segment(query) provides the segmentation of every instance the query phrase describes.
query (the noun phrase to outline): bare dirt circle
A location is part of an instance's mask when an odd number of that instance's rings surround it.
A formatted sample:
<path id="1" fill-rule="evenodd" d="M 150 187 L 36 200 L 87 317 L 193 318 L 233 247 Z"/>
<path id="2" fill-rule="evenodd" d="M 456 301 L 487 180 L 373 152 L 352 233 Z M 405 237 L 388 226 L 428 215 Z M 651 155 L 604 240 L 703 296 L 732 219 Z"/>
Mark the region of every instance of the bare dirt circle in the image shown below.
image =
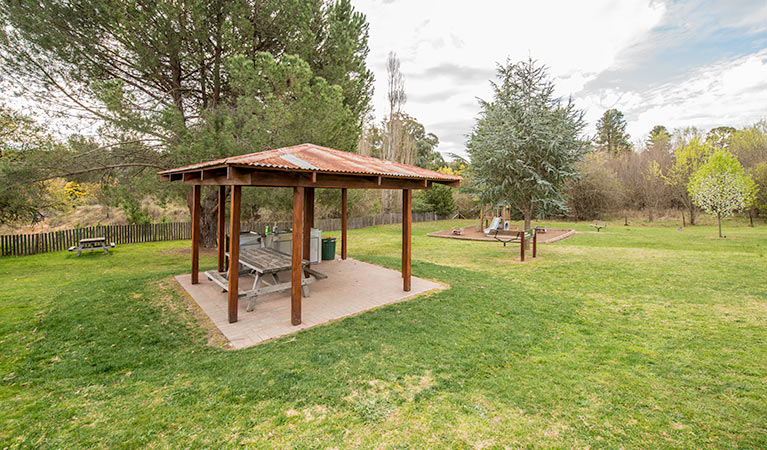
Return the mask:
<path id="1" fill-rule="evenodd" d="M 470 226 L 457 229 L 463 234 L 456 234 L 451 230 L 444 230 L 427 234 L 427 236 L 445 238 L 481 241 L 490 241 L 494 242 L 497 240 L 491 235 L 486 235 L 476 226 Z M 538 231 L 537 238 L 537 243 L 553 243 L 567 238 L 575 234 L 574 230 L 549 229 L 545 232 Z M 523 230 L 519 229 L 513 229 L 499 232 L 499 236 L 504 240 L 504 235 L 508 236 Z"/>

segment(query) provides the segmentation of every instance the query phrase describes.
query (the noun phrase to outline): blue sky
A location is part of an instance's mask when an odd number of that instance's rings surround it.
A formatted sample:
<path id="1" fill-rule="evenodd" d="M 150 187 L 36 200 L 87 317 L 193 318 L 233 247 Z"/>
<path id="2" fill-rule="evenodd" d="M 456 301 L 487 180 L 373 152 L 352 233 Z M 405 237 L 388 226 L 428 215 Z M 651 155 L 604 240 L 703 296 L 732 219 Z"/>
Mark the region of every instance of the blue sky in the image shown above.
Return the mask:
<path id="1" fill-rule="evenodd" d="M 605 109 L 616 107 L 625 113 L 632 139 L 642 139 L 656 123 L 670 128 L 696 126 L 705 130 L 722 125 L 742 127 L 767 117 L 767 0 L 703 1 L 619 1 L 597 0 L 585 2 L 559 1 L 542 2 L 395 0 L 352 0 L 358 9 L 366 14 L 371 28 L 369 65 L 376 74 L 375 114 L 379 120 L 386 112 L 385 56 L 392 49 L 401 57 L 408 102 L 404 109 L 441 138 L 440 151 L 464 154 L 464 144 L 478 110 L 477 97 L 488 100 L 496 62 L 525 59 L 529 55 L 548 66 L 561 96 L 573 96 L 577 106 L 586 111 L 589 135 Z"/>

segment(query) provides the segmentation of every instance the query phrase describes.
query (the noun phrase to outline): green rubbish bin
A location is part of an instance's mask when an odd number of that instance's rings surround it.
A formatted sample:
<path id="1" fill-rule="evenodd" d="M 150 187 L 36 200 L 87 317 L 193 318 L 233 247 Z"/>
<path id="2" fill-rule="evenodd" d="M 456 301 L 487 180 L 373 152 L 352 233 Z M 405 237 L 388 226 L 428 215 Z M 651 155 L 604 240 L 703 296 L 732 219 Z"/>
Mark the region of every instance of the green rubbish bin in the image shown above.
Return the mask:
<path id="1" fill-rule="evenodd" d="M 322 260 L 327 260 L 325 261 L 333 260 L 335 257 L 336 238 L 331 237 L 327 237 L 322 239 Z"/>

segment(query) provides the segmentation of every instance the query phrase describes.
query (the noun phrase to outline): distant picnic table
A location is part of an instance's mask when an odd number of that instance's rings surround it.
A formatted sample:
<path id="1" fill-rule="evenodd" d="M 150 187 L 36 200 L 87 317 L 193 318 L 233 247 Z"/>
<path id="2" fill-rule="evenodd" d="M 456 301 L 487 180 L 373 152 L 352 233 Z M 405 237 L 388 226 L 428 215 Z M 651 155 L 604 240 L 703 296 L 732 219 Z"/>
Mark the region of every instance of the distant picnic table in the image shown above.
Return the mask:
<path id="1" fill-rule="evenodd" d="M 78 245 L 70 247 L 67 251 L 73 252 L 77 252 L 77 256 L 80 256 L 81 252 L 87 250 L 102 250 L 103 248 L 104 253 L 108 253 L 108 248 L 116 247 L 114 243 L 107 243 L 106 238 L 104 237 L 96 237 L 94 238 L 90 238 L 80 239 Z"/>

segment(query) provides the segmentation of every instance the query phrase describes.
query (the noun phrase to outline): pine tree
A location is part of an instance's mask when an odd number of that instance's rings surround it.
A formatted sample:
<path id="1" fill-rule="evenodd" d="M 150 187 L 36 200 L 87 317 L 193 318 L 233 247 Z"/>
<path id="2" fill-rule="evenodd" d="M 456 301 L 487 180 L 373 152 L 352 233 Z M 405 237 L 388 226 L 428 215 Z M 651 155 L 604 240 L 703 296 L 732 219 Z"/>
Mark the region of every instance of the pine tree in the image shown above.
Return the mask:
<path id="1" fill-rule="evenodd" d="M 597 123 L 597 136 L 596 143 L 600 150 L 613 154 L 631 150 L 630 137 L 626 130 L 627 125 L 622 112 L 616 109 L 610 109 L 605 111 L 602 117 Z"/>
<path id="2" fill-rule="evenodd" d="M 204 0 L 151 2 L 87 0 L 69 3 L 56 0 L 20 0 L 2 3 L 0 14 L 0 79 L 22 91 L 27 99 L 39 101 L 59 113 L 99 126 L 99 140 L 83 149 L 89 153 L 75 164 L 65 157 L 49 176 L 64 175 L 83 170 L 121 172 L 132 185 L 128 191 L 161 191 L 148 168 L 161 169 L 246 152 L 254 152 L 280 145 L 311 141 L 353 152 L 365 114 L 369 111 L 373 77 L 365 62 L 368 52 L 368 25 L 364 16 L 353 8 L 348 0 L 329 2 L 321 0 L 230 1 Z M 203 200 L 202 245 L 214 244 L 216 194 L 211 191 Z M 184 193 L 171 187 L 164 190 L 181 197 Z M 245 111 L 260 115 L 248 118 Z"/>
<path id="3" fill-rule="evenodd" d="M 516 209 L 524 219 L 525 230 L 529 228 L 533 216 L 567 209 L 563 189 L 566 182 L 578 176 L 577 163 L 587 151 L 587 142 L 580 136 L 584 128 L 583 112 L 576 109 L 571 100 L 565 103 L 554 95 L 554 86 L 548 77 L 547 68 L 530 60 L 497 66 L 498 83 L 492 83 L 493 101 L 480 101 L 481 110 L 467 145 L 471 161 L 471 177 L 484 204 L 507 204 Z"/>

